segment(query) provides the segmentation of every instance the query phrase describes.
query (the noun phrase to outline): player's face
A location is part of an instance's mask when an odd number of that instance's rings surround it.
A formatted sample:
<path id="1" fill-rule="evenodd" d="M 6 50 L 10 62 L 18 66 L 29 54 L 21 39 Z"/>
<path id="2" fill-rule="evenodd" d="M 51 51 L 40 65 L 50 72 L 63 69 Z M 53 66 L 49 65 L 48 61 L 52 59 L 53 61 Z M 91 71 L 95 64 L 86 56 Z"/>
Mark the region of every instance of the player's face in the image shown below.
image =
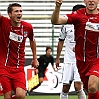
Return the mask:
<path id="1" fill-rule="evenodd" d="M 87 10 L 86 8 L 87 12 L 88 13 L 92 13 L 93 14 L 97 13 L 97 8 L 99 1 L 99 0 L 84 0 L 84 2 L 86 5 Z"/>
<path id="2" fill-rule="evenodd" d="M 13 7 L 12 9 L 12 13 L 9 13 L 9 16 L 11 20 L 12 24 L 19 24 L 21 22 L 22 18 L 22 8 L 20 7 Z"/>
<path id="3" fill-rule="evenodd" d="M 49 56 L 51 55 L 51 49 L 49 49 L 46 51 L 46 55 Z"/>

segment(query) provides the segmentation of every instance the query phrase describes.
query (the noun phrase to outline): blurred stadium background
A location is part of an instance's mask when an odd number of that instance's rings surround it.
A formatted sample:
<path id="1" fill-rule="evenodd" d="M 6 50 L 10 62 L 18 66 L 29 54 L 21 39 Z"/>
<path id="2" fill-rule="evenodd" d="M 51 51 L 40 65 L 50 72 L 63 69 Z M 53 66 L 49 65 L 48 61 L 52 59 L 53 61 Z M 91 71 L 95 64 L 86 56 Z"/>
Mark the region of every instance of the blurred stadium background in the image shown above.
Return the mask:
<path id="1" fill-rule="evenodd" d="M 56 54 L 58 39 L 59 34 L 61 25 L 55 25 L 55 26 L 51 24 L 51 20 L 50 20 L 52 12 L 53 12 L 55 5 L 55 0 L 0 0 L 0 10 L 1 14 L 7 16 L 7 12 L 6 10 L 9 3 L 11 3 L 16 2 L 21 4 L 23 9 L 23 20 L 24 20 L 32 24 L 34 29 L 34 33 L 36 41 L 37 47 L 37 57 L 38 57 L 43 54 L 45 54 L 45 50 L 46 46 L 51 46 L 52 48 L 52 54 L 55 60 Z M 63 15 L 69 13 L 71 13 L 71 10 L 74 5 L 79 4 L 84 4 L 83 1 L 84 0 L 63 0 L 63 4 L 62 5 L 60 14 Z M 29 40 L 27 39 L 26 43 L 25 52 L 25 56 L 26 60 L 25 65 L 27 67 L 29 66 L 32 58 L 32 54 L 31 50 L 29 46 Z M 64 47 L 61 53 L 61 61 L 62 63 L 65 48 Z M 58 77 L 54 78 L 52 79 L 58 79 L 56 78 Z M 60 90 L 61 92 L 61 89 Z"/>

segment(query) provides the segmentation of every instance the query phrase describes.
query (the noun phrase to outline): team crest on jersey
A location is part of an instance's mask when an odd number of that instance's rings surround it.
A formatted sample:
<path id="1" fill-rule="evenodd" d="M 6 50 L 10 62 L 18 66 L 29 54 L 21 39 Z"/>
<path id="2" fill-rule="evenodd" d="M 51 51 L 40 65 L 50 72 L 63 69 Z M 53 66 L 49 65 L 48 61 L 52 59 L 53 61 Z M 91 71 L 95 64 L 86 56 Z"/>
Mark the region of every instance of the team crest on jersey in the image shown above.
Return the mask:
<path id="1" fill-rule="evenodd" d="M 27 37 L 28 33 L 27 31 L 24 31 L 24 37 Z"/>

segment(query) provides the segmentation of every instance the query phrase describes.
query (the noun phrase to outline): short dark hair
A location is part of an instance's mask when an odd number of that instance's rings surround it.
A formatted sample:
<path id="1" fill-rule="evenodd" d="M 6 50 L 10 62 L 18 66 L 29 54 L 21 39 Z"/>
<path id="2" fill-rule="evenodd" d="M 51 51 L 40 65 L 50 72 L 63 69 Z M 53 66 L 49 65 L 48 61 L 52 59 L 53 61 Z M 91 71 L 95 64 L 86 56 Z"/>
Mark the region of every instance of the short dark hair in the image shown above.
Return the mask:
<path id="1" fill-rule="evenodd" d="M 74 8 L 72 10 L 73 12 L 81 8 L 85 8 L 85 5 L 79 4 L 76 5 L 72 7 Z"/>
<path id="2" fill-rule="evenodd" d="M 53 49 L 49 46 L 47 46 L 46 48 L 46 52 L 48 49 L 52 49 L 51 50 Z"/>
<path id="3" fill-rule="evenodd" d="M 17 3 L 12 3 L 11 5 L 10 3 L 7 9 L 7 12 L 10 13 L 12 13 L 12 7 L 17 7 L 15 6 L 20 7 L 21 7 L 21 5 Z"/>

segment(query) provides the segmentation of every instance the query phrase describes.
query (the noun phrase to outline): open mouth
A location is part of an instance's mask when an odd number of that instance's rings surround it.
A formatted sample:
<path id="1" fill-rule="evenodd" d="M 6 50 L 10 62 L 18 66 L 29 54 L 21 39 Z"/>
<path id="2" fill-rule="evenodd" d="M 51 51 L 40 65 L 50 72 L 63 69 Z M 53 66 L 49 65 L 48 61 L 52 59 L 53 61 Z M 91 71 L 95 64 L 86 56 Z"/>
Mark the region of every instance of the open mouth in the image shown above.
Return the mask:
<path id="1" fill-rule="evenodd" d="M 18 15 L 17 20 L 20 20 L 21 18 L 21 16 L 19 16 Z"/>
<path id="2" fill-rule="evenodd" d="M 95 5 L 91 3 L 90 5 L 89 3 L 89 6 L 93 6 Z"/>

